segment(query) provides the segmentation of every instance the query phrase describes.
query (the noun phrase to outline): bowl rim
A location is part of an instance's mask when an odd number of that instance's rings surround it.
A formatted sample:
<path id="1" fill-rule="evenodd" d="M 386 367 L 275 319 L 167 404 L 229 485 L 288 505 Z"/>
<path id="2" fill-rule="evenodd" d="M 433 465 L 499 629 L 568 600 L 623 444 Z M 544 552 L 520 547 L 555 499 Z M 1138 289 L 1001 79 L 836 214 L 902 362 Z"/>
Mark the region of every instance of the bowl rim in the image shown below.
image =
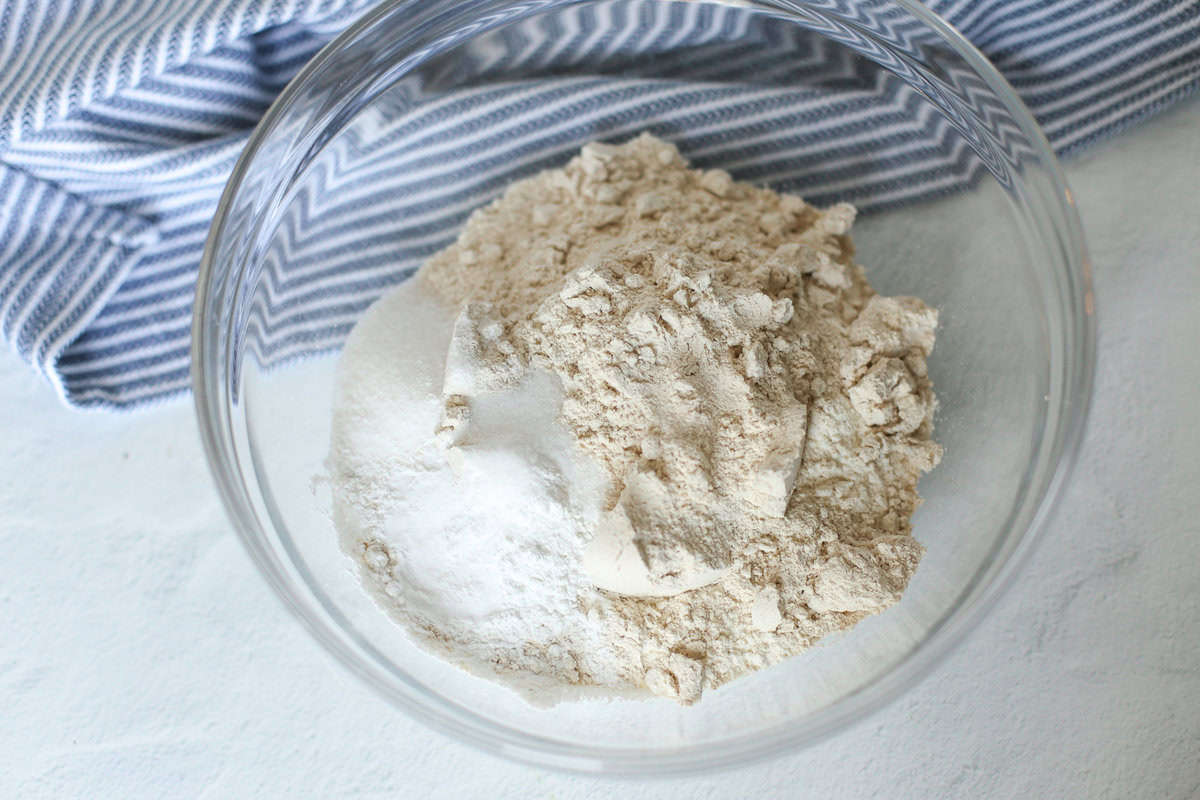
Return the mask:
<path id="1" fill-rule="evenodd" d="M 712 742 L 653 750 L 603 747 L 589 754 L 576 745 L 494 723 L 410 680 L 412 692 L 399 692 L 363 664 L 362 654 L 350 651 L 335 621 L 315 618 L 296 595 L 284 568 L 248 525 L 255 516 L 243 487 L 234 478 L 237 460 L 232 451 L 233 434 L 228 413 L 228 392 L 212 391 L 205 378 L 214 356 L 207 340 L 205 323 L 211 303 L 217 247 L 228 225 L 233 201 L 264 141 L 313 76 L 348 45 L 406 5 L 410 0 L 386 0 L 363 15 L 310 59 L 273 102 L 251 134 L 221 194 L 201 257 L 191 331 L 191 377 L 197 422 L 208 465 L 225 509 L 245 548 L 278 597 L 335 659 L 421 723 L 484 751 L 535 766 L 580 773 L 637 776 L 673 776 L 702 773 L 751 764 L 817 743 L 888 705 L 925 678 L 974 629 L 1008 589 L 1046 531 L 1075 465 L 1092 400 L 1094 382 L 1096 323 L 1090 261 L 1074 200 L 1053 150 L 1032 115 L 1005 78 L 960 33 L 917 0 L 890 0 L 931 29 L 988 83 L 1026 135 L 1044 165 L 1060 215 L 1055 230 L 1066 258 L 1069 295 L 1080 301 L 1075 317 L 1067 321 L 1078 337 L 1075 371 L 1063 389 L 1062 418 L 1050 456 L 1050 470 L 1041 487 L 1034 487 L 1033 514 L 1008 557 L 968 601 L 947 612 L 928 632 L 924 639 L 891 668 L 815 713 L 817 719 L 802 727 L 768 739 L 762 731 L 722 740 L 718 754 Z M 786 14 L 770 0 L 740 1 L 739 5 L 762 5 Z M 590 0 L 559 0 L 554 7 L 586 3 Z M 508 5 L 522 5 L 521 0 L 508 0 Z"/>

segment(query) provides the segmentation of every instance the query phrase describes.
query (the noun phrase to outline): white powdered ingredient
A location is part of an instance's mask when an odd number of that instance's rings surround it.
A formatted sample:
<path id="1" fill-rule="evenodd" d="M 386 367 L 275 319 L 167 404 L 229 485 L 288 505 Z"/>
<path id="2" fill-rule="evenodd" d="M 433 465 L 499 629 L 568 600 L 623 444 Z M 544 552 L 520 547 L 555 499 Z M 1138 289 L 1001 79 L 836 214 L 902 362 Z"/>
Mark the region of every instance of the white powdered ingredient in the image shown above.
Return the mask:
<path id="1" fill-rule="evenodd" d="M 740 675 L 778 661 L 897 602 L 922 554 L 910 531 L 918 478 L 941 458 L 930 437 L 935 402 L 925 363 L 933 345 L 937 314 L 915 298 L 878 297 L 853 259 L 853 208 L 843 203 L 821 212 L 797 198 L 734 182 L 725 172 L 690 170 L 674 147 L 646 134 L 622 146 L 590 144 L 565 167 L 513 184 L 503 197 L 472 215 L 457 243 L 430 259 L 417 278 L 374 307 L 353 334 L 343 357 L 331 458 L 337 526 L 375 596 L 427 646 L 470 669 L 497 678 L 544 704 L 570 695 L 569 687 L 652 692 L 686 703 Z"/>

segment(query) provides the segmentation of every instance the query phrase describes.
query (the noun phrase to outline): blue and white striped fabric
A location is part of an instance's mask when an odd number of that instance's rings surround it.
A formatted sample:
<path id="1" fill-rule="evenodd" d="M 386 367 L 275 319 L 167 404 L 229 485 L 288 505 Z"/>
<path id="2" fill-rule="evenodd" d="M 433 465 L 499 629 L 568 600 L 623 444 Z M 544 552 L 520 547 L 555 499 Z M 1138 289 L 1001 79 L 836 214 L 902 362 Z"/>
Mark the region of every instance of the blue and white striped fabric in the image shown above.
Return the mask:
<path id="1" fill-rule="evenodd" d="M 246 137 L 273 97 L 309 57 L 371 3 L 366 0 L 66 0 L 0 0 L 0 215 L 0 329 L 21 356 L 45 373 L 68 403 L 118 409 L 187 389 L 190 315 L 198 262 L 216 200 Z M 1033 110 L 1059 153 L 1068 153 L 1137 121 L 1200 86 L 1200 3 L 1195 0 L 927 0 L 931 8 L 949 20 L 995 62 Z M 574 87 L 560 114 L 569 119 L 610 110 L 597 100 L 642 91 L 634 76 Z M 818 95 L 764 93 L 755 113 L 781 115 L 816 111 L 854 115 L 856 110 L 832 107 Z M 549 66 L 597 44 L 584 30 L 557 34 L 553 47 L 533 41 L 528 49 Z M 710 120 L 705 141 L 752 151 L 758 130 Z M 535 135 L 507 96 L 502 108 L 514 134 L 497 138 L 496 153 Z M 840 191 L 863 205 L 887 201 L 888 187 L 855 185 L 848 171 Z M 413 258 L 443 243 L 460 214 L 423 233 Z M 672 22 L 672 38 L 700 35 L 711 19 L 687 15 Z M 490 92 L 523 91 L 498 84 L 474 95 L 448 100 L 485 114 Z M 853 123 L 875 139 L 888 134 L 886 117 L 855 117 Z M 623 41 L 633 47 L 656 38 L 629 19 Z M 551 156 L 532 147 L 526 156 L 532 169 Z M 484 65 L 502 75 L 504 62 Z M 447 0 L 411 0 L 424 6 Z M 453 140 L 427 145 L 453 148 Z M 729 60 L 748 57 L 730 49 Z"/>

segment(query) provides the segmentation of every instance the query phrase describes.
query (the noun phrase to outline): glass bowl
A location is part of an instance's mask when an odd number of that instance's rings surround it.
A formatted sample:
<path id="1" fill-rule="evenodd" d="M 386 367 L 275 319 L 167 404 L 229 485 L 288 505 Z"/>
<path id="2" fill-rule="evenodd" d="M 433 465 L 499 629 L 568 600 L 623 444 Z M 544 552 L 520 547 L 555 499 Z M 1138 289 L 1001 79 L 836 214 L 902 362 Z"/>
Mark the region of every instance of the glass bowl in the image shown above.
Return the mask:
<path id="1" fill-rule="evenodd" d="M 915 1 L 833 0 L 705 3 L 658 0 L 423 2 L 394 1 L 377 8 L 328 46 L 300 72 L 259 124 L 229 181 L 212 226 L 199 279 L 193 334 L 193 375 L 200 428 L 217 484 L 238 531 L 268 581 L 323 645 L 391 702 L 452 737 L 525 762 L 592 772 L 666 774 L 737 765 L 812 743 L 884 704 L 928 672 L 995 601 L 1048 519 L 1074 459 L 1091 389 L 1094 327 L 1090 279 L 1080 226 L 1055 158 L 1026 108 L 977 51 Z M 914 534 L 928 552 L 901 603 L 801 655 L 711 692 L 693 708 L 663 700 L 574 702 L 539 711 L 498 685 L 468 675 L 417 649 L 360 588 L 332 528 L 323 465 L 329 441 L 330 399 L 337 351 L 355 320 L 371 302 L 451 240 L 467 215 L 516 178 L 562 163 L 587 140 L 623 141 L 645 129 L 673 142 L 698 166 L 727 168 L 738 178 L 797 192 L 819 205 L 847 199 L 864 209 L 854 233 L 860 260 L 879 292 L 917 295 L 941 310 L 941 328 L 930 366 L 941 403 L 935 427 L 946 458 L 919 486 L 927 501 L 914 518 Z"/>

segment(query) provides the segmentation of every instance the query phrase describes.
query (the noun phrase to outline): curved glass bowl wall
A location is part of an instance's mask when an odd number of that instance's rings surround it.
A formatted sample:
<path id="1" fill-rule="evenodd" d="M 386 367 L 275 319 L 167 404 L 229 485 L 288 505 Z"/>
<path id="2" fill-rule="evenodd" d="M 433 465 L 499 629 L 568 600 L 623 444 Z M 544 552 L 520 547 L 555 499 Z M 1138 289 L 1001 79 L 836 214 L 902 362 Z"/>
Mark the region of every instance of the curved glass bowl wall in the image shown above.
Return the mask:
<path id="1" fill-rule="evenodd" d="M 263 573 L 321 642 L 383 695 L 440 730 L 487 749 L 530 762 L 590 771 L 663 773 L 729 766 L 809 743 L 877 707 L 922 676 L 995 597 L 1043 524 L 1070 465 L 1087 404 L 1093 355 L 1090 284 L 1079 226 L 1052 154 L 1022 105 L 977 53 L 915 2 L 701 2 L 654 0 L 395 3 L 383 5 L 324 50 L 297 78 L 260 124 L 227 188 L 209 239 L 193 328 L 197 412 L 217 482 L 239 531 Z M 323 473 L 336 351 L 360 313 L 454 236 L 470 211 L 494 198 L 512 180 L 558 164 L 591 139 L 620 140 L 645 130 L 672 141 L 695 163 L 824 203 L 848 199 L 864 210 L 855 230 L 859 258 L 882 293 L 918 295 L 941 310 L 941 331 L 930 366 L 940 399 L 936 438 L 946 447 L 944 463 L 920 483 L 926 502 L 913 524 L 928 553 L 902 604 L 807 653 L 711 693 L 692 709 L 662 701 L 571 704 L 537 711 L 498 686 L 468 676 L 413 647 L 358 587 L 331 529 Z"/>

